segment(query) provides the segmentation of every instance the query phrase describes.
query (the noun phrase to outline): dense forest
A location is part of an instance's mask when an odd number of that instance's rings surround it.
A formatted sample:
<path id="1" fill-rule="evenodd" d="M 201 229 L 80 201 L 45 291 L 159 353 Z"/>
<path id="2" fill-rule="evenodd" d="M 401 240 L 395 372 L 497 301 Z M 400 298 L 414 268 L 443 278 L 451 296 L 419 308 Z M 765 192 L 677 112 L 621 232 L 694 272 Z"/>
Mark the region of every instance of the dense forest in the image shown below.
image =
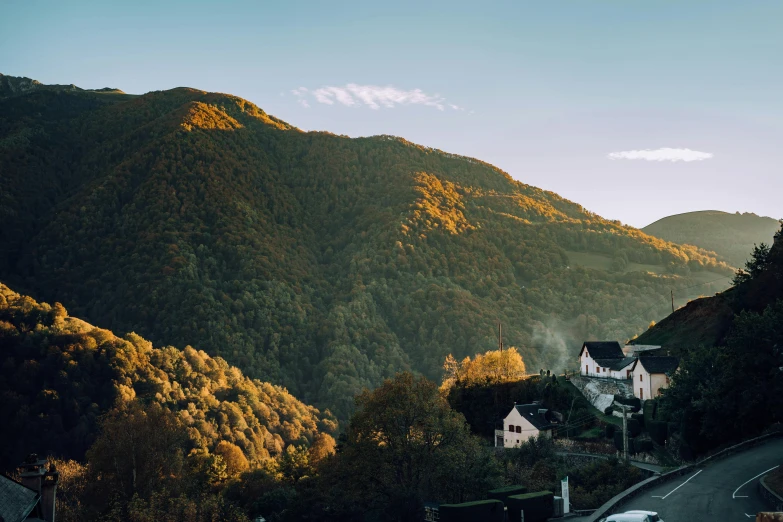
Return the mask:
<path id="1" fill-rule="evenodd" d="M 763 217 L 749 212 L 732 214 L 719 211 L 697 211 L 665 217 L 643 228 L 645 233 L 674 243 L 694 245 L 717 253 L 734 266 L 739 267 L 744 266 L 750 252 L 755 245 L 763 243 L 770 244 L 775 233 L 780 226 L 778 220 L 768 217 Z"/>
<path id="2" fill-rule="evenodd" d="M 192 348 L 157 348 L 133 332 L 121 338 L 69 315 L 61 304 L 43 304 L 0 286 L 0 471 L 11 472 L 31 451 L 50 458 L 61 476 L 57 492 L 57 517 L 64 522 L 103 521 L 245 522 L 261 514 L 271 522 L 300 520 L 399 521 L 421 519 L 424 501 L 459 502 L 485 498 L 491 488 L 513 484 L 537 491 L 555 488 L 564 474 L 571 476 L 573 506 L 595 507 L 642 478 L 639 470 L 612 460 L 574 464 L 557 457 L 551 439 L 533 440 L 519 449 L 494 453 L 482 431 L 486 415 L 515 401 L 542 397 L 546 404 L 563 409 L 571 403 L 571 396 L 553 377 L 520 379 L 521 358 L 514 352 L 504 358 L 494 351 L 461 362 L 441 385 L 406 371 L 355 397 L 355 411 L 337 442 L 331 435 L 337 429 L 333 417 L 297 401 L 282 388 L 245 377 L 239 370 Z M 497 373 L 499 362 L 518 372 Z"/>
<path id="3" fill-rule="evenodd" d="M 281 387 L 250 379 L 220 358 L 214 358 L 189 346 L 181 350 L 173 347 L 156 348 L 148 341 L 133 333 L 120 337 L 70 316 L 59 302 L 51 306 L 16 293 L 0 283 L 0 426 L 0 469 L 7 470 L 20 463 L 30 452 L 49 453 L 70 459 L 83 459 L 88 449 L 95 441 L 99 420 L 115 407 L 136 403 L 147 412 L 157 407 L 170 413 L 183 428 L 186 441 L 182 445 L 207 460 L 228 452 L 246 469 L 282 455 L 289 446 L 309 447 L 316 441 L 336 433 L 337 425 L 333 416 L 300 402 Z"/>
<path id="4" fill-rule="evenodd" d="M 759 244 L 755 247 L 745 267 L 737 272 L 732 288 L 718 295 L 694 301 L 659 323 L 639 337 L 638 342 L 645 344 L 663 344 L 670 353 L 681 357 L 681 368 L 673 375 L 671 387 L 664 391 L 661 401 L 662 418 L 678 427 L 682 438 L 685 458 L 762 433 L 774 425 L 781 429 L 783 415 L 783 226 L 774 236 L 774 245 Z"/>
<path id="5" fill-rule="evenodd" d="M 669 243 L 594 214 L 558 195 L 521 183 L 485 162 L 423 147 L 389 135 L 354 139 L 322 132 L 303 132 L 238 97 L 183 88 L 132 96 L 116 90 L 86 91 L 70 86 L 45 86 L 4 76 L 0 106 L 0 280 L 37 299 L 61 302 L 76 315 L 112 331 L 134 331 L 158 345 L 190 346 L 238 367 L 249 377 L 285 386 L 294 396 L 347 420 L 353 408 L 353 396 L 406 369 L 439 381 L 443 359 L 451 352 L 458 360 L 495 347 L 497 323 L 503 322 L 505 345 L 516 347 L 528 366 L 560 369 L 570 364 L 571 349 L 585 339 L 625 339 L 643 330 L 668 309 L 671 289 L 679 301 L 725 288 L 733 269 L 705 250 Z"/>

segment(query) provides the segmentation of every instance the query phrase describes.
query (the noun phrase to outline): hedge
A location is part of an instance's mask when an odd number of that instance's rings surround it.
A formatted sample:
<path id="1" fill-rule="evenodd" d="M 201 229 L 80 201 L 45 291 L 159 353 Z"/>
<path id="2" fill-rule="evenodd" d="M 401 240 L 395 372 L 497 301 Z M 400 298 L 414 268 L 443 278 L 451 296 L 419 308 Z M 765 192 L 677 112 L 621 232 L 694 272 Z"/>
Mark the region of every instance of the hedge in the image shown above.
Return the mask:
<path id="1" fill-rule="evenodd" d="M 628 398 L 620 395 L 614 395 L 614 402 L 624 405 L 630 406 L 632 407 L 632 411 L 637 412 L 641 409 L 641 403 L 640 399 L 636 397 L 632 397 Z"/>
<path id="2" fill-rule="evenodd" d="M 505 517 L 504 504 L 501 500 L 493 499 L 470 502 L 459 504 L 443 504 L 439 506 L 439 519 L 444 522 L 472 522 L 476 520 L 485 520 L 491 522 L 503 522 Z"/>
<path id="3" fill-rule="evenodd" d="M 648 439 L 634 439 L 634 445 L 635 453 L 648 452 L 652 451 L 653 447 L 652 441 Z"/>
<path id="4" fill-rule="evenodd" d="M 618 430 L 614 433 L 614 437 L 613 440 L 615 448 L 619 451 L 623 451 L 624 447 L 623 446 L 623 435 L 622 430 Z"/>
<path id="5" fill-rule="evenodd" d="M 519 522 L 521 518 L 520 513 L 524 510 L 524 518 L 525 522 L 544 522 L 554 514 L 554 494 L 549 491 L 544 491 L 540 492 L 509 496 L 506 503 L 508 510 L 508 522 Z"/>
<path id="6" fill-rule="evenodd" d="M 648 426 L 651 421 L 655 420 L 656 415 L 657 411 L 657 400 L 647 400 L 644 404 L 643 411 L 645 426 Z"/>
<path id="7" fill-rule="evenodd" d="M 632 413 L 630 417 L 639 423 L 640 426 L 643 427 L 645 426 L 645 422 L 644 415 L 641 413 Z"/>
<path id="8" fill-rule="evenodd" d="M 638 436 L 641 432 L 641 427 L 639 422 L 632 418 L 627 419 L 627 425 L 628 433 L 631 438 Z"/>
<path id="9" fill-rule="evenodd" d="M 604 409 L 603 413 L 606 415 L 612 415 L 613 410 L 615 409 L 611 405 Z"/>
<path id="10" fill-rule="evenodd" d="M 651 438 L 656 444 L 660 445 L 664 445 L 669 436 L 668 430 L 669 428 L 668 423 L 654 420 L 649 422 L 647 426 L 647 430 Z"/>
<path id="11" fill-rule="evenodd" d="M 527 493 L 527 489 L 525 486 L 517 485 L 513 485 L 495 489 L 488 491 L 487 496 L 490 499 L 494 499 L 503 501 L 512 495 L 516 495 L 523 494 Z"/>
<path id="12" fill-rule="evenodd" d="M 613 438 L 616 431 L 616 426 L 613 424 L 607 424 L 605 430 L 606 428 L 606 438 L 610 439 Z"/>

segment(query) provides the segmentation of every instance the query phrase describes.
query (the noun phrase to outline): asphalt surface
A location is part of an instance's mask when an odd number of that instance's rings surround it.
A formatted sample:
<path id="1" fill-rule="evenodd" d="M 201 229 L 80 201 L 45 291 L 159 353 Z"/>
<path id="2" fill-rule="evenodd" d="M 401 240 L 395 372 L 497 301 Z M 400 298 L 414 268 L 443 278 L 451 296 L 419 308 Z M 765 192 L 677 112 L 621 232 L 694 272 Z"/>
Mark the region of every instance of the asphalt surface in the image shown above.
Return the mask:
<path id="1" fill-rule="evenodd" d="M 770 510 L 758 493 L 758 479 L 773 468 L 783 464 L 783 439 L 777 438 L 744 451 L 708 464 L 689 473 L 675 478 L 640 493 L 621 507 L 618 512 L 641 509 L 658 512 L 664 522 L 715 522 L 720 521 L 737 522 L 754 520 L 757 512 Z"/>

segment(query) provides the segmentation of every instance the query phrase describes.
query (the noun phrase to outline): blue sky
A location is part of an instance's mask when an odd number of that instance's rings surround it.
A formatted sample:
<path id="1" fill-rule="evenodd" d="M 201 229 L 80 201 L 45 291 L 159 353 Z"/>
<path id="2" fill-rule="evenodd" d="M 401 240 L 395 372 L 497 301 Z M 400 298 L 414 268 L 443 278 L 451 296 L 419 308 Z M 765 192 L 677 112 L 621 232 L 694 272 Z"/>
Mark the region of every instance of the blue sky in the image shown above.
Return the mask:
<path id="1" fill-rule="evenodd" d="M 85 88 L 118 87 L 131 94 L 185 86 L 237 94 L 300 128 L 358 136 L 386 134 L 491 162 L 525 183 L 552 190 L 604 216 L 640 227 L 667 215 L 694 210 L 747 211 L 782 218 L 783 106 L 781 100 L 783 41 L 783 1 L 667 0 L 463 2 L 459 1 L 333 2 L 230 2 L 167 1 L 105 2 L 6 0 L 0 6 L 0 72 L 50 83 L 73 83 Z"/>

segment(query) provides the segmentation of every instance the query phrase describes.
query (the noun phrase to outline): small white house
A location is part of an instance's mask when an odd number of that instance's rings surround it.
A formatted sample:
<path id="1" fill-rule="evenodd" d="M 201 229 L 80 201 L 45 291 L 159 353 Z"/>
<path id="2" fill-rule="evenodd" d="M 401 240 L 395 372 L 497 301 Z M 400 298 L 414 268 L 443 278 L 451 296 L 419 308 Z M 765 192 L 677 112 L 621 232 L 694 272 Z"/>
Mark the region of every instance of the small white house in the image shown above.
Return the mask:
<path id="1" fill-rule="evenodd" d="M 626 358 L 619 343 L 615 341 L 608 342 L 584 342 L 579 354 L 580 366 L 580 374 L 584 376 L 623 379 L 629 378 L 630 365 L 633 363 L 634 359 L 630 358 Z"/>
<path id="2" fill-rule="evenodd" d="M 553 412 L 537 404 L 527 404 L 525 405 L 515 405 L 503 421 L 503 430 L 497 429 L 496 434 L 495 446 L 509 448 L 517 447 L 531 437 L 539 436 L 552 437 L 552 430 L 553 426 L 551 420 Z"/>
<path id="3" fill-rule="evenodd" d="M 670 375 L 676 371 L 679 365 L 679 359 L 676 357 L 664 356 L 645 356 L 638 357 L 632 368 L 633 388 L 634 396 L 642 400 L 653 399 L 660 395 L 660 390 L 668 387 L 670 379 Z"/>

